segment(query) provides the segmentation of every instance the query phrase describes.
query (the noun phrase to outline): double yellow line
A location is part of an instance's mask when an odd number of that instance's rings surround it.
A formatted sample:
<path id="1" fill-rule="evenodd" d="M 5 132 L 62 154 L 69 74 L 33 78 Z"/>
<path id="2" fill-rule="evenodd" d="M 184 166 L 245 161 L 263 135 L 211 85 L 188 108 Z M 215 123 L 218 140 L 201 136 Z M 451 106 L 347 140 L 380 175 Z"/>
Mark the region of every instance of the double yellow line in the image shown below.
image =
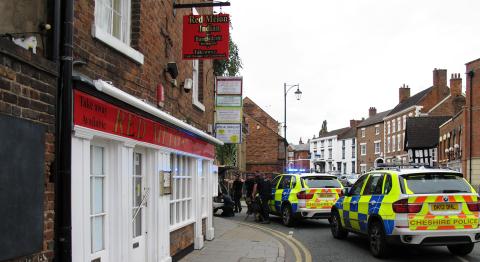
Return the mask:
<path id="1" fill-rule="evenodd" d="M 281 232 L 272 229 L 257 225 L 248 223 L 238 223 L 241 225 L 248 226 L 254 228 L 259 229 L 272 235 L 279 239 L 283 240 L 292 250 L 294 254 L 296 262 L 301 262 L 303 261 L 308 262 L 312 262 L 312 258 L 310 253 L 308 249 L 299 241 L 294 238 L 293 237 Z M 302 253 L 303 253 L 305 260 L 302 260 Z"/>

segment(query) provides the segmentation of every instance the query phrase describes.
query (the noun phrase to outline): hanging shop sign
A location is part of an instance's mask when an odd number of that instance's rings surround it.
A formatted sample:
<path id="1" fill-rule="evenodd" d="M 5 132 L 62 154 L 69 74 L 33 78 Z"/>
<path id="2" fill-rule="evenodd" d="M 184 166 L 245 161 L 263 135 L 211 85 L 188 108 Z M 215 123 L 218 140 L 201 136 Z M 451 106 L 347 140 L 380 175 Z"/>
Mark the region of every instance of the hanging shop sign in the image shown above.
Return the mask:
<path id="1" fill-rule="evenodd" d="M 216 123 L 242 123 L 242 108 L 240 107 L 217 107 L 216 110 Z"/>
<path id="2" fill-rule="evenodd" d="M 242 125 L 240 124 L 216 124 L 216 135 L 217 139 L 218 139 L 225 143 L 236 144 L 242 143 Z"/>
<path id="3" fill-rule="evenodd" d="M 182 53 L 183 59 L 228 59 L 229 55 L 229 23 L 230 19 L 228 14 L 219 14 L 215 15 L 211 14 L 207 15 L 194 15 L 192 14 L 183 16 L 183 40 Z"/>
<path id="4" fill-rule="evenodd" d="M 241 97 L 242 93 L 243 77 L 217 77 L 216 80 L 216 94 L 219 95 L 240 95 Z"/>
<path id="5" fill-rule="evenodd" d="M 242 105 L 242 96 L 222 95 L 217 95 L 216 100 L 216 106 L 219 107 L 241 107 Z"/>
<path id="6" fill-rule="evenodd" d="M 74 124 L 80 126 L 140 141 L 190 153 L 210 158 L 214 158 L 215 154 L 213 145 L 198 138 L 190 135 L 182 130 L 173 128 L 162 123 L 146 118 L 135 113 L 124 109 L 100 99 L 82 92 L 78 90 L 74 90 Z"/>

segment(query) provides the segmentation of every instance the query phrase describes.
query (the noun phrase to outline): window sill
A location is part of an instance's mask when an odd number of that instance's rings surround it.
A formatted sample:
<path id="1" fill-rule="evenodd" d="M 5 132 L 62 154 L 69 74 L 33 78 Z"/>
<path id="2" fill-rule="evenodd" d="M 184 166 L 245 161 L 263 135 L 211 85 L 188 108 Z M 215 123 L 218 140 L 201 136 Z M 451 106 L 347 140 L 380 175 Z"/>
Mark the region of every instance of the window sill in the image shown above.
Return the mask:
<path id="1" fill-rule="evenodd" d="M 143 54 L 124 43 L 107 33 L 97 26 L 93 24 L 92 31 L 92 36 L 97 39 L 115 49 L 119 52 L 123 54 L 133 60 L 139 64 L 143 65 L 144 63 L 144 56 Z"/>

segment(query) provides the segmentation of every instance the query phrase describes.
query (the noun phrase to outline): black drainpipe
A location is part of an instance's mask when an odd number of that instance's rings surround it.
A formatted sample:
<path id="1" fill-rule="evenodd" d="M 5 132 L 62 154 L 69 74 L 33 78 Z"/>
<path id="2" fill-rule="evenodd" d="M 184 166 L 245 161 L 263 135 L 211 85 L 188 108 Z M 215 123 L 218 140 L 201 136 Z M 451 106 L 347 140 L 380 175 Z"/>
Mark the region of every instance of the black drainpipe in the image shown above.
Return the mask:
<path id="1" fill-rule="evenodd" d="M 66 0 L 62 1 L 56 0 L 55 3 L 62 2 L 62 6 L 58 10 L 61 14 L 62 23 L 60 51 L 61 51 L 60 64 L 60 77 L 57 100 L 56 157 L 55 192 L 55 261 L 67 262 L 72 261 L 71 210 L 71 143 L 72 125 L 73 121 L 72 116 L 72 70 L 73 48 L 73 18 L 74 0 Z"/>
<path id="2" fill-rule="evenodd" d="M 469 159 L 469 181 L 471 185 L 472 179 L 472 131 L 472 111 L 473 107 L 472 107 L 473 87 L 473 82 L 474 72 L 475 71 L 471 70 L 468 73 L 469 78 L 470 76 L 470 93 L 469 104 L 470 102 L 469 111 Z"/>

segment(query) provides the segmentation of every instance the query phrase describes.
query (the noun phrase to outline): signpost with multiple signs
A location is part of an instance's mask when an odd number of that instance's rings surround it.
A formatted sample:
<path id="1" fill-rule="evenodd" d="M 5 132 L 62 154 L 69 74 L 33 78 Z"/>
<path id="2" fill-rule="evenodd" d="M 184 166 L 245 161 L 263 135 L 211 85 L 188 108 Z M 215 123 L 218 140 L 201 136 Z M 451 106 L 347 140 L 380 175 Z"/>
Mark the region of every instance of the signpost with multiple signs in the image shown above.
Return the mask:
<path id="1" fill-rule="evenodd" d="M 237 144 L 242 142 L 242 104 L 243 106 L 242 97 L 242 91 L 243 77 L 217 77 L 216 82 L 216 97 L 215 101 L 216 121 L 215 130 L 216 138 L 226 143 Z"/>

